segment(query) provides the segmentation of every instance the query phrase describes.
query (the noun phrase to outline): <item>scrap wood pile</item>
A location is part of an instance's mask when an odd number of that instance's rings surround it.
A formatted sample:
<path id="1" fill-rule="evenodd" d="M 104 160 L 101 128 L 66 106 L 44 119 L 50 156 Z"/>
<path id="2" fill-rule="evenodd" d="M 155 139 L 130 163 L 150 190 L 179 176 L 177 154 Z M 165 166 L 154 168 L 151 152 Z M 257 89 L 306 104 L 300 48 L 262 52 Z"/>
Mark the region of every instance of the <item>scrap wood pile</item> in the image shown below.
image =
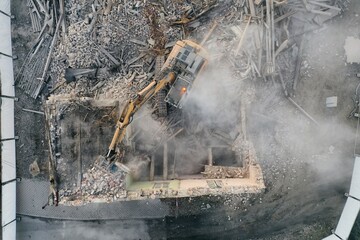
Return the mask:
<path id="1" fill-rule="evenodd" d="M 56 44 L 58 35 L 61 27 L 64 32 L 65 26 L 64 18 L 65 18 L 64 0 L 57 1 L 43 0 L 28 0 L 27 5 L 29 8 L 29 15 L 31 19 L 32 28 L 35 33 L 39 32 L 34 44 L 24 61 L 22 67 L 17 75 L 15 83 L 29 95 L 35 99 L 39 96 L 44 85 L 47 81 L 49 77 L 48 71 L 51 61 L 52 54 Z"/>
<path id="2" fill-rule="evenodd" d="M 58 89 L 55 93 L 72 91 L 78 95 L 85 95 L 100 98 L 108 98 L 127 99 L 148 84 L 154 75 L 156 56 L 168 53 L 176 40 L 181 39 L 182 31 L 181 27 L 171 26 L 175 19 L 179 19 L 186 9 L 183 3 L 172 3 L 165 6 L 156 2 L 138 1 L 112 2 L 111 7 L 106 7 L 107 11 L 96 1 L 85 1 L 81 2 L 75 1 L 70 1 L 66 4 L 67 9 L 71 9 L 69 19 L 70 25 L 64 41 L 60 42 L 54 57 L 51 71 L 59 85 L 64 81 L 64 69 L 70 67 L 74 69 L 104 68 L 108 73 L 97 77 L 92 81 L 85 77 L 79 77 L 76 82 Z"/>
<path id="3" fill-rule="evenodd" d="M 324 0 L 326 1 L 309 0 L 243 0 L 241 1 L 234 1 L 234 4 L 230 6 L 226 14 L 224 14 L 219 23 L 221 31 L 215 39 L 209 39 L 207 48 L 211 49 L 217 49 L 213 57 L 227 61 L 236 74 L 238 79 L 251 79 L 264 78 L 266 82 L 269 78 L 273 81 L 278 80 L 284 88 L 286 96 L 291 87 L 295 91 L 301 67 L 304 73 L 309 66 L 302 60 L 302 51 L 304 47 L 303 35 L 321 29 L 324 23 L 339 15 L 346 9 L 349 1 Z"/>
<path id="4" fill-rule="evenodd" d="M 45 88 L 45 93 L 54 93 L 58 94 L 71 92 L 77 95 L 105 98 L 115 98 L 125 99 L 144 87 L 154 75 L 155 56 L 167 54 L 177 39 L 192 38 L 199 40 L 212 26 L 217 25 L 216 36 L 210 37 L 205 45 L 211 51 L 216 51 L 212 57 L 219 60 L 226 56 L 225 60 L 233 67 L 236 74 L 240 79 L 278 76 L 286 86 L 289 76 L 281 76 L 280 66 L 292 64 L 299 65 L 299 60 L 283 56 L 291 49 L 301 56 L 301 38 L 303 34 L 313 30 L 346 9 L 348 1 L 326 0 L 239 0 L 228 1 L 200 0 L 188 2 L 171 0 L 162 2 L 150 1 L 120 1 L 108 0 L 80 1 L 28 0 L 28 6 L 34 32 L 40 32 L 35 44 L 25 61 L 21 70 L 17 77 L 17 85 L 36 99 Z M 101 74 L 97 73 L 90 78 L 79 73 L 71 82 L 64 79 L 66 68 L 79 69 L 102 69 Z M 299 66 L 296 66 L 292 75 L 299 71 Z M 294 31 L 302 26 L 304 31 Z"/>

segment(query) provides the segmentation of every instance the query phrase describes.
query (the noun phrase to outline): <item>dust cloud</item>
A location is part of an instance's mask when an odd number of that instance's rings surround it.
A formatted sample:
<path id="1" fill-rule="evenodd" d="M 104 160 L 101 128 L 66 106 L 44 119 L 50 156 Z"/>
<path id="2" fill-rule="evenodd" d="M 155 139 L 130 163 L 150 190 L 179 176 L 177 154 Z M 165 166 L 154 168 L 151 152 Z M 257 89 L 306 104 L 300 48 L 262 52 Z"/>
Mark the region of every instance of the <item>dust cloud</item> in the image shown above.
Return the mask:
<path id="1" fill-rule="evenodd" d="M 71 234 L 73 239 L 86 240 L 94 239 L 111 240 L 123 240 L 142 239 L 146 240 L 150 238 L 147 227 L 145 223 L 140 221 L 137 221 L 131 224 L 118 222 L 114 223 L 112 222 L 100 223 L 99 225 L 78 227 L 73 230 Z"/>
<path id="2" fill-rule="evenodd" d="M 223 146 L 229 144 L 214 137 L 214 131 L 232 140 L 233 140 L 239 135 L 240 102 L 241 80 L 233 76 L 230 67 L 225 63 L 221 63 L 222 66 L 208 65 L 205 71 L 196 80 L 191 89 L 186 97 L 181 110 L 173 109 L 168 117 L 171 123 L 165 123 L 161 120 L 153 118 L 152 109 L 145 106 L 134 116 L 133 124 L 135 133 L 138 131 L 142 132 L 136 138 L 140 141 L 142 146 L 147 145 L 147 149 L 154 149 L 156 145 L 160 146 L 167 138 L 166 131 L 167 125 L 171 126 L 176 125 L 174 132 L 183 127 L 183 131 L 173 139 L 170 148 L 175 149 L 170 155 L 170 164 L 176 164 L 176 168 L 179 174 L 197 174 L 202 171 L 206 162 L 208 155 L 207 148 L 211 146 Z M 175 156 L 179 164 L 171 163 Z M 159 147 L 157 151 L 162 152 L 162 147 Z M 178 125 L 175 124 L 180 121 Z"/>
<path id="3" fill-rule="evenodd" d="M 220 66 L 209 65 L 206 72 L 195 82 L 194 86 L 191 90 L 183 109 L 184 113 L 195 119 L 211 129 L 220 129 L 231 132 L 237 124 L 240 110 L 240 91 L 241 81 L 232 76 L 230 68 L 224 65 L 219 67 Z"/>
<path id="4" fill-rule="evenodd" d="M 224 146 L 229 146 L 236 138 L 239 134 L 240 130 L 239 123 L 240 119 L 241 85 L 241 80 L 235 77 L 227 63 L 208 65 L 205 72 L 197 79 L 187 97 L 182 110 L 184 117 L 184 125 L 188 134 L 182 139 L 178 139 L 176 145 L 180 152 L 188 152 L 188 148 L 193 149 L 193 154 L 189 156 L 189 154 L 183 156 L 181 161 L 187 163 L 182 165 L 183 171 L 190 171 L 190 169 L 200 169 L 199 165 L 203 166 L 208 156 L 207 147 Z M 199 143 L 188 146 L 183 143 L 195 142 Z M 218 134 L 229 140 L 224 142 L 222 138 L 218 138 Z"/>
<path id="5" fill-rule="evenodd" d="M 161 140 L 164 136 L 163 135 L 162 136 L 164 127 L 165 127 L 163 123 L 153 118 L 152 115 L 153 111 L 150 106 L 146 105 L 145 105 L 134 115 L 133 122 L 132 128 L 133 126 L 132 134 L 137 134 L 139 139 L 141 140 L 143 144 L 148 145 L 154 145 L 156 141 L 157 142 Z"/>
<path id="6" fill-rule="evenodd" d="M 258 81 L 248 79 L 239 72 L 235 72 L 228 62 L 221 62 L 209 64 L 203 74 L 197 79 L 188 95 L 181 111 L 185 131 L 177 136 L 175 140 L 177 158 L 182 162 L 182 166 L 176 165 L 180 172 L 198 172 L 205 163 L 207 158 L 207 147 L 222 144 L 211 133 L 219 132 L 233 140 L 240 134 L 240 108 L 242 100 L 247 103 L 246 112 L 249 132 L 255 135 L 248 138 L 255 142 L 255 148 L 258 153 L 260 164 L 264 164 L 263 171 L 268 171 L 269 166 L 287 172 L 294 169 L 309 167 L 312 173 L 324 181 L 347 178 L 349 176 L 348 169 L 341 166 L 351 164 L 353 142 L 355 133 L 352 127 L 333 117 L 325 118 L 319 113 L 310 112 L 320 122 L 319 127 L 313 124 L 285 98 L 280 88 L 280 82 L 273 85 L 269 82 L 263 84 Z M 135 124 L 145 131 L 141 140 L 150 144 L 161 131 L 162 124 L 151 117 L 152 113 L 150 109 L 144 108 L 135 119 L 139 118 Z M 210 51 L 212 56 L 218 56 L 220 49 L 214 52 Z M 324 106 L 316 106 L 327 109 L 324 103 Z M 248 45 L 247 40 L 243 43 Z"/>
<path id="7" fill-rule="evenodd" d="M 351 174 L 349 168 L 352 163 L 353 156 L 355 131 L 351 124 L 344 124 L 344 120 L 338 119 L 331 116 L 324 118 L 322 113 L 312 113 L 312 116 L 319 122 L 319 126 L 315 124 L 308 119 L 287 100 L 283 95 L 280 89 L 275 87 L 266 87 L 266 93 L 260 90 L 258 94 L 258 98 L 248 111 L 248 116 L 249 130 L 253 136 L 251 136 L 255 143 L 255 147 L 259 156 L 258 158 L 263 168 L 263 170 L 268 177 L 273 178 L 270 174 L 274 172 L 282 172 L 295 178 L 304 179 L 312 178 L 317 180 L 318 184 L 342 181 L 348 179 Z M 325 101 L 322 107 L 326 110 Z"/>
<path id="8" fill-rule="evenodd" d="M 149 229 L 146 222 L 142 220 L 128 220 L 124 221 L 120 220 L 112 221 L 71 221 L 41 220 L 27 217 L 23 217 L 21 222 L 18 223 L 17 235 L 17 239 L 51 239 L 60 240 L 65 239 L 88 240 L 102 239 L 103 240 L 130 240 L 137 239 L 146 240 L 151 239 L 149 233 Z"/>

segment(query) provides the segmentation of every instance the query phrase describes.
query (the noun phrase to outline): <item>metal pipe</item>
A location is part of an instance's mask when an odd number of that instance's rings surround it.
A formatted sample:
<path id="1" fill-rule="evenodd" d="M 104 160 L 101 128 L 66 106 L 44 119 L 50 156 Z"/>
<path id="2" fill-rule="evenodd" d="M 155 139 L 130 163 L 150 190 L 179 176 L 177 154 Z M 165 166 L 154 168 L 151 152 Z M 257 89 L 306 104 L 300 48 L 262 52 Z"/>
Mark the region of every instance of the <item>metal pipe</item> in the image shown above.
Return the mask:
<path id="1" fill-rule="evenodd" d="M 44 112 L 32 110 L 23 108 L 22 110 L 28 112 L 34 113 L 42 115 L 45 115 Z"/>
<path id="2" fill-rule="evenodd" d="M 150 169 L 150 173 L 149 180 L 152 181 L 154 180 L 155 164 L 155 154 L 152 154 L 151 156 Z"/>
<path id="3" fill-rule="evenodd" d="M 13 18 L 13 16 L 4 12 L 1 10 L 0 9 L 0 13 L 1 13 L 11 18 L 12 20 Z"/>
<path id="4" fill-rule="evenodd" d="M 307 117 L 314 123 L 318 126 L 319 126 L 319 123 L 309 114 L 299 105 L 291 98 L 289 97 L 287 97 L 292 104 L 296 107 Z"/>
<path id="5" fill-rule="evenodd" d="M 0 55 L 3 55 L 10 58 L 13 58 L 13 56 L 0 52 Z"/>

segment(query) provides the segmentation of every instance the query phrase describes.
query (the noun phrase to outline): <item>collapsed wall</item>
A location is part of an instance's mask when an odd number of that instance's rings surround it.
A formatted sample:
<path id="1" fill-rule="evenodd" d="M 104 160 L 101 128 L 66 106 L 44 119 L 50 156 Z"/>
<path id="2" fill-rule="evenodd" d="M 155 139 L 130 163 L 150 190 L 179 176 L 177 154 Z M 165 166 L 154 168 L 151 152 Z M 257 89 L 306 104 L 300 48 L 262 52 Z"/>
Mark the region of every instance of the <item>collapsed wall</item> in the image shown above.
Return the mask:
<path id="1" fill-rule="evenodd" d="M 54 187 L 58 188 L 59 203 L 67 205 L 80 205 L 92 202 L 110 202 L 117 201 L 162 198 L 193 197 L 197 196 L 250 193 L 260 193 L 265 189 L 261 168 L 257 162 L 255 150 L 250 142 L 244 139 L 243 134 L 238 134 L 234 140 L 222 133 L 222 137 L 213 137 L 212 147 L 208 147 L 199 145 L 194 149 L 205 154 L 197 155 L 182 146 L 184 140 L 188 141 L 192 136 L 186 134 L 187 130 L 174 130 L 177 134 L 165 134 L 164 140 L 149 142 L 148 134 L 152 135 L 151 128 L 141 128 L 142 114 L 130 124 L 125 140 L 122 144 L 126 147 L 121 151 L 124 155 L 121 161 L 109 162 L 103 157 L 98 156 L 104 154 L 110 141 L 119 107 L 118 101 L 102 100 L 96 100 L 89 98 L 79 98 L 69 95 L 51 96 L 46 104 L 46 113 L 49 135 L 49 145 L 51 149 L 51 164 L 54 176 L 58 181 Z M 227 145 L 224 141 L 232 143 Z M 52 197 L 57 197 L 55 192 Z"/>

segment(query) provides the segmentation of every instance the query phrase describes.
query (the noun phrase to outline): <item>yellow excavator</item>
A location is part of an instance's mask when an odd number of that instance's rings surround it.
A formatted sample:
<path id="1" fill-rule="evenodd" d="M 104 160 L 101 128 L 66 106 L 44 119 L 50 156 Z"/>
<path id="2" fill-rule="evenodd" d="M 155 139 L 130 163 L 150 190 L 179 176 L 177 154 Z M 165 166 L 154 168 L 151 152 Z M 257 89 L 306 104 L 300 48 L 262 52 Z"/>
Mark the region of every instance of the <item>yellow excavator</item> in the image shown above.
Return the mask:
<path id="1" fill-rule="evenodd" d="M 127 126 L 131 123 L 133 116 L 141 107 L 144 104 L 158 92 L 166 88 L 170 88 L 165 98 L 165 102 L 166 102 L 177 108 L 181 108 L 183 104 L 185 97 L 200 73 L 202 72 L 208 61 L 208 55 L 205 49 L 200 45 L 190 40 L 183 40 L 181 41 L 177 41 L 164 64 L 161 70 L 162 79 L 155 79 L 144 88 L 144 89 L 137 93 L 136 97 L 129 101 L 124 108 L 116 124 L 116 129 L 107 153 L 106 158 L 109 159 L 115 154 L 116 145 L 122 141 L 125 135 Z"/>

